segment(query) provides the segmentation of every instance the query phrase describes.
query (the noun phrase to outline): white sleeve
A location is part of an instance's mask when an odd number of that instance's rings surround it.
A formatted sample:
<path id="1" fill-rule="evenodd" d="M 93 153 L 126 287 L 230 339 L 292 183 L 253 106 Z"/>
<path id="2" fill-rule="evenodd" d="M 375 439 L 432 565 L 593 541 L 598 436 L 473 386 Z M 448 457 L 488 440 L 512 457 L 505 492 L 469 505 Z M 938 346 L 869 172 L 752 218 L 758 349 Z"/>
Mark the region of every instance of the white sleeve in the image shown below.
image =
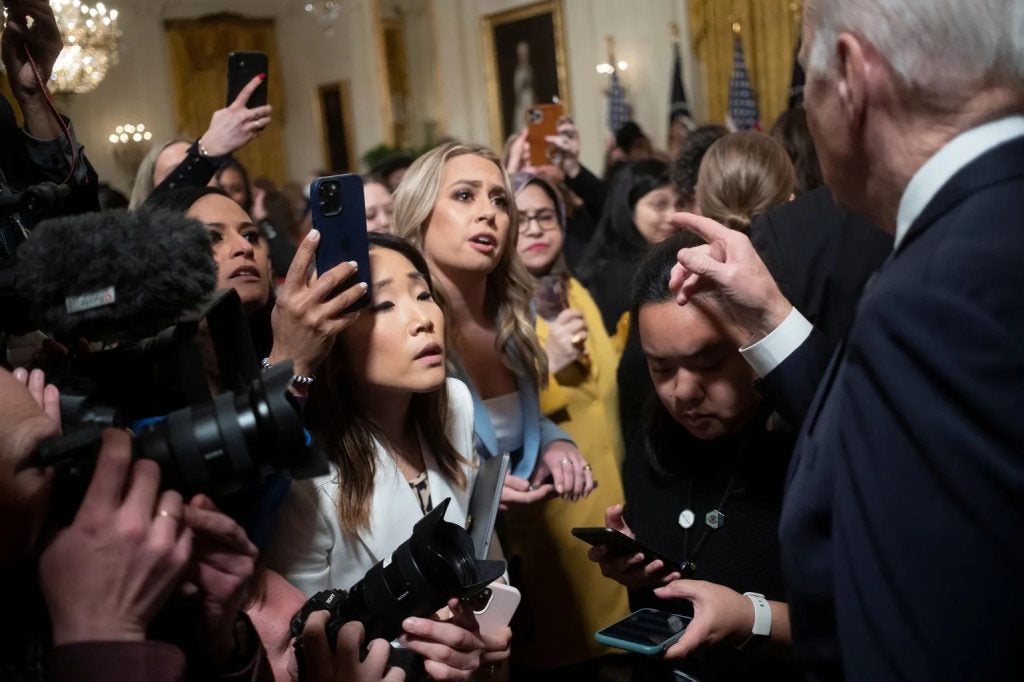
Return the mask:
<path id="1" fill-rule="evenodd" d="M 774 330 L 764 338 L 749 346 L 740 349 L 740 353 L 753 368 L 759 377 L 764 377 L 776 368 L 806 340 L 813 330 L 813 326 L 794 306 L 786 319 Z"/>
<path id="2" fill-rule="evenodd" d="M 330 588 L 330 558 L 333 547 L 333 535 L 328 521 L 319 507 L 321 494 L 312 480 L 293 481 L 279 511 L 277 523 L 270 541 L 264 551 L 267 567 L 281 574 L 285 579 L 309 597 L 321 590 Z"/>

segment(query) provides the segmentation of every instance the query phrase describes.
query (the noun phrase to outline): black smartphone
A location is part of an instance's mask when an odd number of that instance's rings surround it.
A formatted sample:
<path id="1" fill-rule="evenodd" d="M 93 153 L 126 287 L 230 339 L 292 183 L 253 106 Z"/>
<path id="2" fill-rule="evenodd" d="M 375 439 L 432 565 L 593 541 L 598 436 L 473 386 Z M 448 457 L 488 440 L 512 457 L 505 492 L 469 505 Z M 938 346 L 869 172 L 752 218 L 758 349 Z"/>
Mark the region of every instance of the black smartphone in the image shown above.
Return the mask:
<path id="1" fill-rule="evenodd" d="M 632 613 L 624 619 L 609 626 L 595 633 L 595 639 L 602 644 L 646 655 L 656 655 L 663 652 L 682 636 L 691 619 L 690 617 L 649 608 L 645 608 Z"/>
<path id="2" fill-rule="evenodd" d="M 321 236 L 316 257 L 316 268 L 318 273 L 324 273 L 344 262 L 355 261 L 358 267 L 357 273 L 337 287 L 339 292 L 361 281 L 367 284 L 367 293 L 347 310 L 357 310 L 369 305 L 371 298 L 371 276 L 362 178 L 354 173 L 316 178 L 310 186 L 310 199 L 312 226 L 319 231 Z"/>
<path id="3" fill-rule="evenodd" d="M 638 541 L 616 530 L 605 527 L 577 527 L 570 530 L 574 536 L 593 546 L 606 546 L 613 555 L 620 556 L 627 556 L 642 553 L 644 557 L 644 565 L 660 559 L 664 564 L 666 574 L 675 571 L 683 572 L 683 567 L 679 561 L 667 557 L 648 548 Z"/>
<path id="4" fill-rule="evenodd" d="M 254 108 L 267 105 L 268 99 L 269 65 L 267 55 L 261 52 L 253 52 L 242 51 L 230 53 L 228 57 L 227 82 L 227 105 L 229 106 L 235 101 L 242 90 L 251 80 L 261 73 L 265 74 L 265 78 L 248 99 L 246 108 Z"/>

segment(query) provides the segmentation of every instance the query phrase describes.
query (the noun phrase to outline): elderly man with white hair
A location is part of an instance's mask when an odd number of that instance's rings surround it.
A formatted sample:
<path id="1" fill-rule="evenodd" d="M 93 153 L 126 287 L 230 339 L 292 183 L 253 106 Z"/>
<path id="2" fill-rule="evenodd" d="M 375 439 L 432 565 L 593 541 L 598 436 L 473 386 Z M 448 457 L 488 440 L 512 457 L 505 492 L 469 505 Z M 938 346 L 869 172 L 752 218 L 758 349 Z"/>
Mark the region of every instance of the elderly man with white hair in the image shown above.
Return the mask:
<path id="1" fill-rule="evenodd" d="M 789 636 L 809 678 L 884 680 L 1020 679 L 1024 624 L 1024 130 L 1024 0 L 805 0 L 803 60 L 809 74 L 805 94 L 809 122 L 828 184 L 840 205 L 864 214 L 895 239 L 895 250 L 866 289 L 848 337 L 830 361 L 821 336 L 784 297 L 745 236 L 703 218 L 679 213 L 674 221 L 704 238 L 706 245 L 680 251 L 672 283 L 682 304 L 700 288 L 716 288 L 746 332 L 741 350 L 760 376 L 759 389 L 801 432 L 790 470 L 780 532 L 789 606 L 756 600 L 714 600 L 684 580 L 661 589 L 660 596 L 693 599 L 696 618 L 671 655 L 684 653 L 704 642 L 753 634 L 785 641 Z"/>

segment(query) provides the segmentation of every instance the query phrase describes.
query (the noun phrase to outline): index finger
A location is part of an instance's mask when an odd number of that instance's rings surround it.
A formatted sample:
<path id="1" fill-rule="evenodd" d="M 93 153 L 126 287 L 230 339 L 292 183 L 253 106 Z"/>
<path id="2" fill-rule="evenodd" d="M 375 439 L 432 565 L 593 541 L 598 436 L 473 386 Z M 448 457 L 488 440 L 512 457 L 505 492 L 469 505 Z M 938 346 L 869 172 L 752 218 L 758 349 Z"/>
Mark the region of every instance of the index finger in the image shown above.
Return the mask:
<path id="1" fill-rule="evenodd" d="M 99 514 L 103 515 L 111 513 L 120 506 L 124 493 L 125 483 L 131 468 L 132 455 L 131 448 L 131 440 L 127 432 L 114 429 L 104 429 L 102 439 L 102 445 L 91 480 L 76 517 L 92 514 Z"/>
<path id="2" fill-rule="evenodd" d="M 237 108 L 241 108 L 246 106 L 248 100 L 252 94 L 264 80 L 266 74 L 258 74 L 246 84 L 246 86 L 241 90 L 236 98 L 232 103 L 231 106 Z"/>
<path id="3" fill-rule="evenodd" d="M 701 238 L 706 242 L 710 243 L 715 240 L 726 239 L 739 233 L 709 218 L 686 212 L 680 212 L 672 215 L 670 219 L 671 224 L 686 230 Z"/>

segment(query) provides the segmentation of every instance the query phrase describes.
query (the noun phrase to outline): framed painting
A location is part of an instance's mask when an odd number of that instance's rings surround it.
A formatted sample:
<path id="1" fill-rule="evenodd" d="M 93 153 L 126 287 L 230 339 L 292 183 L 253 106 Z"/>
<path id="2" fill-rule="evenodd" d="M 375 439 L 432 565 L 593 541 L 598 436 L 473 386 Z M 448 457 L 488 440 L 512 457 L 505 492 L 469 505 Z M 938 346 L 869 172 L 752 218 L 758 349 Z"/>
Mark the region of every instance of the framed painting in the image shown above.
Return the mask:
<path id="1" fill-rule="evenodd" d="M 526 126 L 526 111 L 537 103 L 550 103 L 557 98 L 569 112 L 567 70 L 563 33 L 562 0 L 547 0 L 511 10 L 482 17 L 482 31 L 489 99 L 490 125 L 494 150 L 501 152 L 506 138 Z"/>

